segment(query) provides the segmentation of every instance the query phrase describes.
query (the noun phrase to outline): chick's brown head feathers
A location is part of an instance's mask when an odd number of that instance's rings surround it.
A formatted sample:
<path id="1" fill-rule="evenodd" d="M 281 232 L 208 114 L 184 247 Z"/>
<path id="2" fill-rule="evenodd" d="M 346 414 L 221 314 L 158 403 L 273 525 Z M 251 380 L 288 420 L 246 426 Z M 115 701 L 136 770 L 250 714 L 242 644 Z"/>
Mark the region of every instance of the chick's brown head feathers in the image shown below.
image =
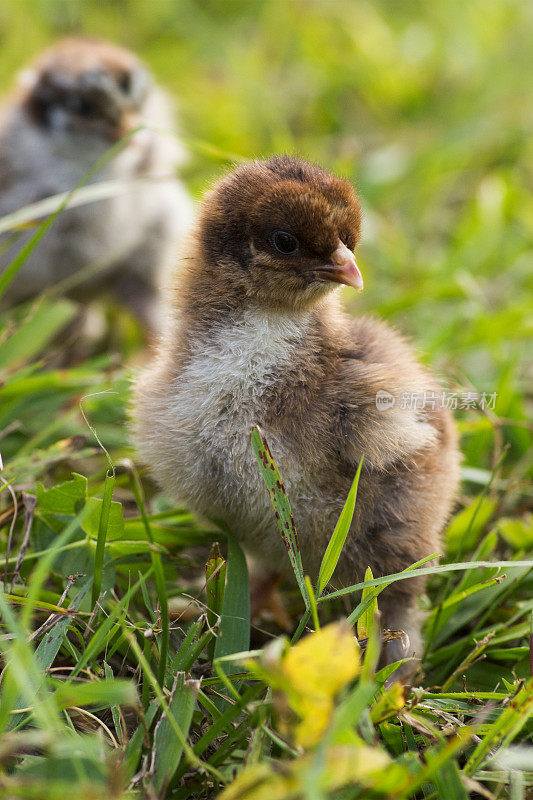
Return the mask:
<path id="1" fill-rule="evenodd" d="M 336 283 L 344 283 L 362 289 L 363 283 L 352 252 L 359 240 L 361 220 L 360 204 L 350 184 L 319 167 L 289 156 L 275 156 L 266 161 L 255 161 L 240 167 L 218 183 L 208 197 L 200 218 L 199 231 L 202 265 L 216 265 L 215 272 L 261 304 L 282 307 L 304 308 L 326 293 Z"/>

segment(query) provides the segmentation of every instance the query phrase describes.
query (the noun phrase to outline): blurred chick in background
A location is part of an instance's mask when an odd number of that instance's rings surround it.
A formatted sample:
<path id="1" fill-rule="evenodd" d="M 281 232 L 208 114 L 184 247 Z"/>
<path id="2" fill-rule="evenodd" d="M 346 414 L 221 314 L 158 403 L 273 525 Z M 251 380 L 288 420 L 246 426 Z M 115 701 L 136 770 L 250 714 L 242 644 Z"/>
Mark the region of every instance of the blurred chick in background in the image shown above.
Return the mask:
<path id="1" fill-rule="evenodd" d="M 0 116 L 0 217 L 47 197 L 72 189 L 113 144 L 143 123 L 166 130 L 173 128 L 172 104 L 134 54 L 112 44 L 98 40 L 69 38 L 56 44 L 20 75 L 19 87 L 6 102 Z M 186 153 L 174 136 L 148 128 L 134 132 L 122 150 L 94 175 L 90 182 L 114 181 L 125 182 L 116 195 L 63 211 L 35 248 L 9 288 L 3 302 L 12 305 L 36 295 L 93 264 L 95 270 L 65 293 L 84 302 L 104 292 L 111 292 L 119 302 L 127 306 L 151 331 L 159 329 L 162 315 L 157 303 L 158 290 L 175 261 L 177 245 L 193 214 L 190 199 L 175 173 Z M 4 270 L 31 235 L 26 232 L 0 255 L 0 271 Z M 10 234 L 3 234 L 0 245 L 8 243 Z"/>

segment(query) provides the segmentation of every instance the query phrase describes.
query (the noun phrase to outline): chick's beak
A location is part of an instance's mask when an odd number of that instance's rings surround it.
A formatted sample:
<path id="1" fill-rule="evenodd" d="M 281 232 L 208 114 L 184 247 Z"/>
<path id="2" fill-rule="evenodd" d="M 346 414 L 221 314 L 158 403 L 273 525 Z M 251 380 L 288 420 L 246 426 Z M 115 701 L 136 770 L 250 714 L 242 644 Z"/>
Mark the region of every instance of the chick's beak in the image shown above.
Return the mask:
<path id="1" fill-rule="evenodd" d="M 149 142 L 151 138 L 151 130 L 141 127 L 142 120 L 139 114 L 133 111 L 127 111 L 122 114 L 119 130 L 119 139 L 130 133 L 129 145 L 136 147 L 145 147 Z"/>
<path id="2" fill-rule="evenodd" d="M 331 256 L 331 263 L 324 267 L 320 268 L 320 273 L 327 279 L 332 281 L 350 286 L 358 290 L 362 290 L 364 285 L 362 276 L 356 262 L 355 257 L 351 250 L 339 240 L 338 245 Z"/>

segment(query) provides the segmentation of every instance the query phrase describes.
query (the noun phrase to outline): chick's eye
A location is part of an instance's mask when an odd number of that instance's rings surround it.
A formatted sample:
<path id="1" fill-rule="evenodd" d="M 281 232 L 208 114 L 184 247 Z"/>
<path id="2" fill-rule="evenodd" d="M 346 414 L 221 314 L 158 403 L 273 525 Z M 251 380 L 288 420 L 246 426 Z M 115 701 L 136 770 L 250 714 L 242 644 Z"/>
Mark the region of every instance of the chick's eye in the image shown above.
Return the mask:
<path id="1" fill-rule="evenodd" d="M 287 255 L 293 255 L 297 253 L 299 249 L 299 243 L 296 237 L 286 231 L 278 230 L 272 234 L 271 240 L 274 247 L 280 254 Z"/>
<path id="2" fill-rule="evenodd" d="M 79 114 L 86 117 L 91 116 L 95 111 L 94 105 L 90 101 L 86 100 L 81 100 L 79 107 Z"/>
<path id="3" fill-rule="evenodd" d="M 94 105 L 88 98 L 74 94 L 68 98 L 67 103 L 69 110 L 80 116 L 85 117 L 91 116 L 95 110 Z"/>
<path id="4" fill-rule="evenodd" d="M 132 76 L 130 72 L 124 72 L 119 76 L 118 81 L 119 86 L 123 93 L 130 94 L 132 87 L 133 82 L 132 80 Z"/>

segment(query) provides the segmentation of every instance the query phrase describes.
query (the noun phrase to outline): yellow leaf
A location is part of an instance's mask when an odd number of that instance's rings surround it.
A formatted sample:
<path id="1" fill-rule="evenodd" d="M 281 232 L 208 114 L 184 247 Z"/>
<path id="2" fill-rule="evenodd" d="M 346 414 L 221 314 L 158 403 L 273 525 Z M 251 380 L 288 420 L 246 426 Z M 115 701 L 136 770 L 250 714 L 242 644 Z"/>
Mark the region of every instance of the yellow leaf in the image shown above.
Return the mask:
<path id="1" fill-rule="evenodd" d="M 375 725 L 397 714 L 405 706 L 405 688 L 401 682 L 394 682 L 389 688 L 379 699 L 370 711 L 371 720 Z"/>
<path id="2" fill-rule="evenodd" d="M 361 785 L 383 796 L 400 793 L 408 786 L 411 778 L 405 765 L 394 764 L 385 752 L 377 747 L 358 745 L 335 745 L 327 749 L 322 767 L 316 774 L 316 781 L 321 791 L 328 794 L 341 789 L 346 786 Z M 267 764 L 256 764 L 245 769 L 237 777 L 219 796 L 219 800 L 286 800 L 304 796 L 310 771 L 315 769 L 314 753 L 308 753 L 291 761 L 274 761 Z"/>
<path id="3" fill-rule="evenodd" d="M 314 695 L 309 697 L 301 697 L 294 703 L 294 707 L 300 717 L 300 721 L 294 726 L 293 733 L 294 744 L 298 747 L 306 749 L 319 743 L 330 722 L 333 711 L 333 700 L 327 697 Z"/>
<path id="4" fill-rule="evenodd" d="M 322 774 L 320 782 L 325 791 L 331 791 L 352 783 L 360 783 L 372 787 L 373 777 L 377 773 L 381 773 L 389 768 L 391 763 L 390 757 L 383 751 L 376 747 L 362 746 L 332 746 L 327 751 L 325 767 Z M 304 760 L 300 758 L 300 768 Z"/>
<path id="5" fill-rule="evenodd" d="M 286 772 L 291 762 L 286 763 L 280 762 L 275 769 L 269 764 L 255 764 L 243 770 L 229 786 L 218 796 L 218 800 L 282 800 L 289 795 L 294 794 L 295 780 L 291 774 L 282 774 Z"/>
<path id="6" fill-rule="evenodd" d="M 360 666 L 359 649 L 350 626 L 344 622 L 337 622 L 328 625 L 306 637 L 288 650 L 283 661 L 283 672 L 288 679 L 293 689 L 303 694 L 317 694 L 332 698 L 358 674 Z"/>
<path id="7" fill-rule="evenodd" d="M 296 746 L 306 748 L 312 747 L 320 741 L 331 720 L 334 707 L 334 699 L 338 692 L 358 674 L 360 669 L 359 647 L 350 626 L 345 622 L 335 622 L 307 636 L 290 648 L 286 639 L 278 639 L 265 648 L 259 660 L 250 660 L 246 662 L 248 669 L 274 689 L 273 699 L 278 727 L 282 735 L 293 741 Z"/>
<path id="8" fill-rule="evenodd" d="M 306 637 L 288 650 L 282 662 L 282 673 L 289 688 L 287 696 L 290 705 L 301 719 L 293 728 L 293 736 L 295 744 L 304 748 L 311 747 L 320 741 L 331 719 L 333 711 L 333 699 L 343 687 L 357 675 L 360 667 L 359 651 L 352 629 L 344 622 L 338 622 L 329 625 Z"/>

